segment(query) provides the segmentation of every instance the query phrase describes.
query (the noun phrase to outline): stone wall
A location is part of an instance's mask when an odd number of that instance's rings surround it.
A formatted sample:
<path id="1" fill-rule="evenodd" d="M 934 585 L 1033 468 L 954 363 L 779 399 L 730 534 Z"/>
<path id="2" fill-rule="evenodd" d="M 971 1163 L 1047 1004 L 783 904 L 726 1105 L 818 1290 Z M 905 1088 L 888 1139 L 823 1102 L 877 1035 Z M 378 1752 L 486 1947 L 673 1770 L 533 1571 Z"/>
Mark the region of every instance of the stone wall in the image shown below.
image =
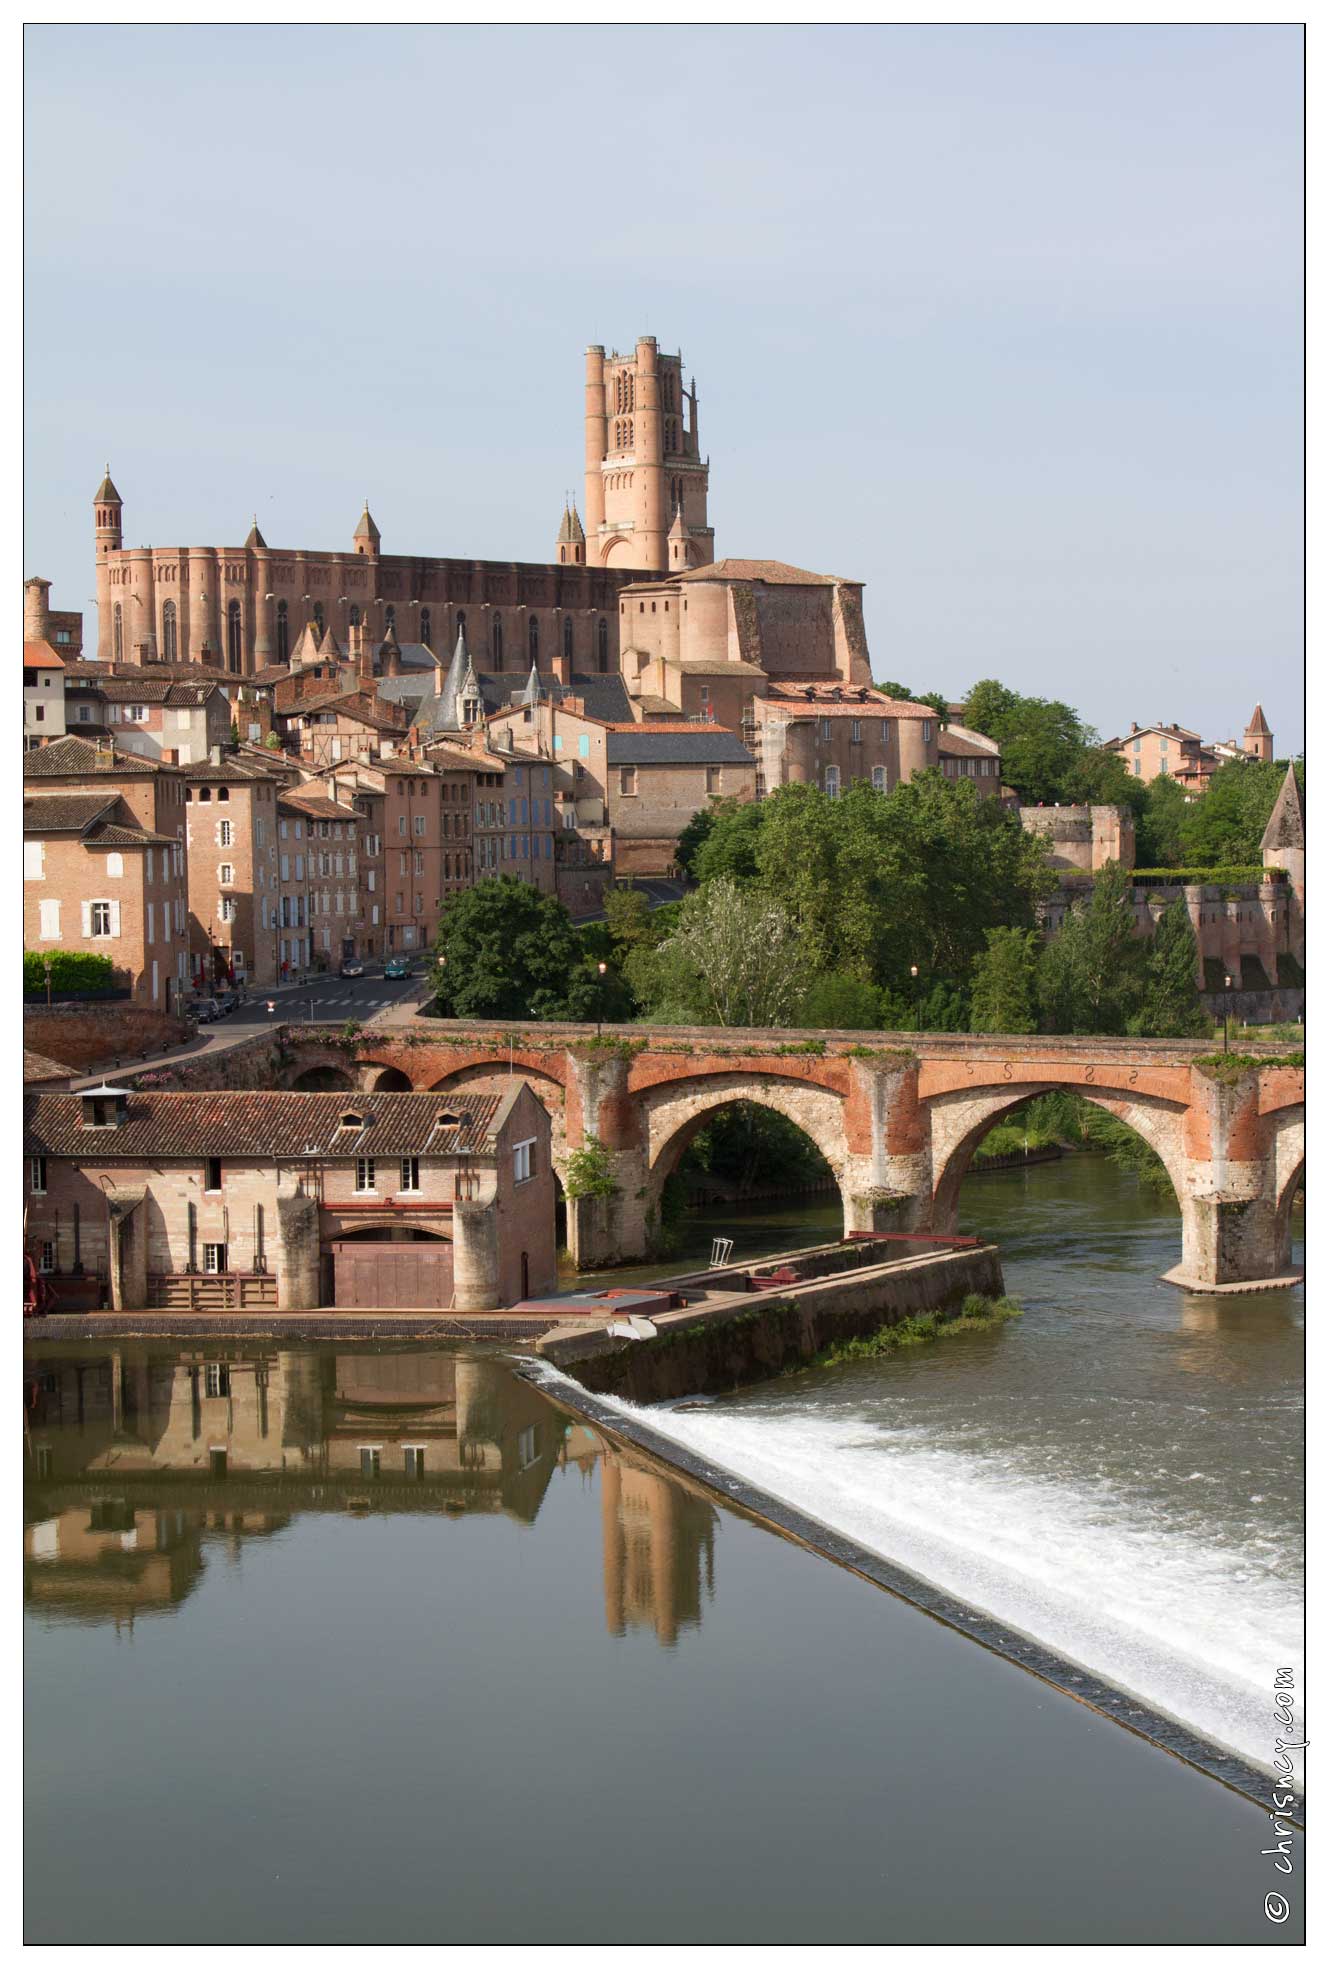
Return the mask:
<path id="1" fill-rule="evenodd" d="M 180 1044 L 189 1037 L 189 1028 L 176 1016 L 148 1007 L 119 1004 L 70 1003 L 48 1007 L 24 1007 L 24 1047 L 68 1064 L 82 1074 L 115 1066 L 127 1060 L 148 1058 Z"/>

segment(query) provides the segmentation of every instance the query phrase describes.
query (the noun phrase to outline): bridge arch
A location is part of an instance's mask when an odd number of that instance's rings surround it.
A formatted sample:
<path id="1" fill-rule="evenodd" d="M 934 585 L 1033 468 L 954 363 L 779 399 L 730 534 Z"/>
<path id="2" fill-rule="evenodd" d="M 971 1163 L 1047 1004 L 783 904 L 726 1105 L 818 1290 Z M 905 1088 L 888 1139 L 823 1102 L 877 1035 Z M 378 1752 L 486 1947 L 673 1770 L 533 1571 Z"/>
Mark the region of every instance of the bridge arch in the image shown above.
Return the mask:
<path id="1" fill-rule="evenodd" d="M 664 1083 L 638 1096 L 646 1147 L 649 1205 L 657 1220 L 664 1185 L 700 1129 L 721 1110 L 744 1102 L 780 1113 L 814 1143 L 834 1175 L 844 1201 L 847 1166 L 843 1097 L 829 1089 L 798 1080 L 740 1072 Z"/>
<path id="2" fill-rule="evenodd" d="M 283 1084 L 290 1091 L 312 1092 L 335 1091 L 360 1091 L 361 1083 L 351 1070 L 332 1061 L 325 1060 L 309 1062 L 290 1071 Z"/>
<path id="3" fill-rule="evenodd" d="M 1081 1084 L 1068 1089 L 1064 1082 L 1042 1082 L 1008 1086 L 999 1093 L 989 1088 L 972 1094 L 963 1091 L 934 1097 L 928 1104 L 932 1136 L 932 1228 L 942 1234 L 954 1232 L 961 1184 L 981 1140 L 1006 1115 L 1043 1093 L 1069 1091 L 1127 1124 L 1157 1154 L 1165 1167 L 1184 1218 L 1190 1190 L 1186 1178 L 1188 1164 L 1183 1137 L 1185 1106 L 1181 1103 L 1137 1094 L 1128 1099 L 1120 1088 L 1097 1089 Z"/>
<path id="4" fill-rule="evenodd" d="M 1305 1170 L 1304 1107 L 1278 1111 L 1274 1144 L 1275 1234 L 1276 1266 L 1287 1273 L 1291 1268 L 1291 1216 L 1298 1188 Z"/>

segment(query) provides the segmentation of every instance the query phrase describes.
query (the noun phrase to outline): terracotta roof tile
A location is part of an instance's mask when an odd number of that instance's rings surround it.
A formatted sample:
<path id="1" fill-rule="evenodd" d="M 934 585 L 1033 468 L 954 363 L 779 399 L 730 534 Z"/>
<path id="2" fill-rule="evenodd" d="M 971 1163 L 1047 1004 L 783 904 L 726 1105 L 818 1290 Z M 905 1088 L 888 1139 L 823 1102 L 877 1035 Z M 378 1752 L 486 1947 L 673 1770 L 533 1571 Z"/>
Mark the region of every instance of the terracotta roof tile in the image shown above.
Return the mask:
<path id="1" fill-rule="evenodd" d="M 146 1093 L 130 1090 L 125 1123 L 117 1128 L 84 1128 L 81 1099 L 76 1095 L 38 1094 L 25 1100 L 25 1152 L 92 1160 L 199 1159 L 206 1155 L 265 1161 L 305 1156 L 346 1160 L 367 1155 L 484 1153 L 510 1096 L 439 1093 L 371 1094 L 260 1091 Z M 363 1125 L 342 1127 L 342 1116 L 354 1113 Z M 444 1113 L 458 1118 L 451 1126 L 438 1126 Z"/>
<path id="2" fill-rule="evenodd" d="M 179 773 L 180 769 L 134 754 L 125 753 L 105 745 L 99 746 L 71 734 L 43 747 L 24 753 L 23 778 L 72 779 L 80 780 L 92 775 L 108 778 L 131 776 L 140 777 Z"/>
<path id="3" fill-rule="evenodd" d="M 23 1077 L 25 1085 L 60 1079 L 69 1080 L 73 1078 L 78 1069 L 54 1060 L 36 1051 L 25 1047 L 23 1053 Z"/>
<path id="4" fill-rule="evenodd" d="M 47 641 L 25 641 L 23 647 L 23 660 L 25 668 L 54 668 L 62 670 L 66 668 L 65 662 Z"/>

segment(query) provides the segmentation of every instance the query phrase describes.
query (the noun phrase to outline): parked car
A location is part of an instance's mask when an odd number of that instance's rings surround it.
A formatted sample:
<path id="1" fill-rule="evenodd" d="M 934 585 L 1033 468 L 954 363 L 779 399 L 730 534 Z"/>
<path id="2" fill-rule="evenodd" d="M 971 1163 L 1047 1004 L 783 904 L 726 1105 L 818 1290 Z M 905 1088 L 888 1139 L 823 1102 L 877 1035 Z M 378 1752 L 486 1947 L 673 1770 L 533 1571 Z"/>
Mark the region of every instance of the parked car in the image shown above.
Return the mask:
<path id="1" fill-rule="evenodd" d="M 396 980 L 408 978 L 411 974 L 410 960 L 402 957 L 391 957 L 385 962 L 383 974 L 385 980 Z"/>
<path id="2" fill-rule="evenodd" d="M 214 1002 L 217 1008 L 216 1017 L 223 1018 L 229 1016 L 236 1010 L 239 1002 L 238 996 L 233 990 L 223 989 L 214 994 Z"/>
<path id="3" fill-rule="evenodd" d="M 356 957 L 343 960 L 339 968 L 339 977 L 344 978 L 358 978 L 364 976 L 364 963 Z"/>
<path id="4" fill-rule="evenodd" d="M 223 1015 L 217 999 L 210 997 L 200 997 L 189 1000 L 185 1008 L 187 1015 L 200 1023 L 211 1023 Z"/>

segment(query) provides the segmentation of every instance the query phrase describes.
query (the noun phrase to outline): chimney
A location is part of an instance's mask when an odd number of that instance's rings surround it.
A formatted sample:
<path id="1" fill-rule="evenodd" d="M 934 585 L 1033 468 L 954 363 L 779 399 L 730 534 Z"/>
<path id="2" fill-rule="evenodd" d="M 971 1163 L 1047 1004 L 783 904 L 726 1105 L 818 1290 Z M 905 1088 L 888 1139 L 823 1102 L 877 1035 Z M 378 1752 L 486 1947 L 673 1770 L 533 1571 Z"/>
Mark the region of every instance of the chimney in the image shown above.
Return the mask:
<path id="1" fill-rule="evenodd" d="M 567 653 L 560 647 L 555 653 L 553 659 L 553 674 L 558 683 L 565 687 L 570 686 L 572 665 L 571 660 Z"/>
<path id="2" fill-rule="evenodd" d="M 222 762 L 222 749 L 219 744 L 215 744 L 209 747 L 209 764 L 219 767 Z"/>

